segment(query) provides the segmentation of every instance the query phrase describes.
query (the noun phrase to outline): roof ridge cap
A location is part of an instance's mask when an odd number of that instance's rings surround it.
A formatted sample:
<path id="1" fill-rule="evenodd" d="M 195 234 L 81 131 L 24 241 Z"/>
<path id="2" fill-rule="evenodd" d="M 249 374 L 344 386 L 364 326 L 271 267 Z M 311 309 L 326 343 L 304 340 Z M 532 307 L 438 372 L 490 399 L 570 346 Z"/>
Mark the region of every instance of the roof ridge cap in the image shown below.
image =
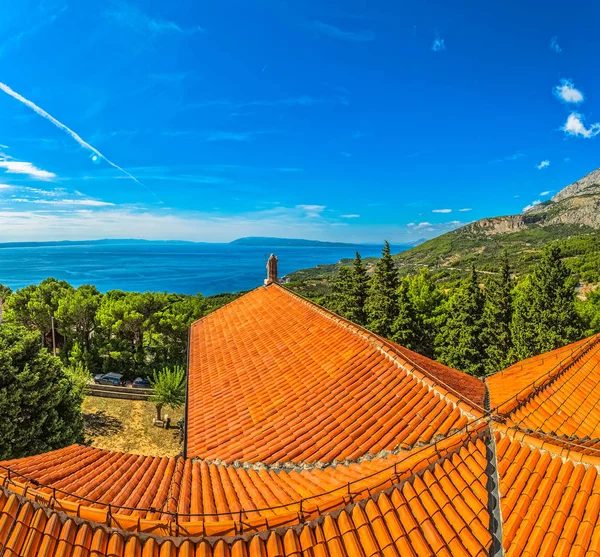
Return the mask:
<path id="1" fill-rule="evenodd" d="M 340 316 L 307 298 L 291 290 L 280 284 L 272 283 L 292 297 L 297 298 L 301 302 L 311 306 L 325 317 L 350 330 L 355 334 L 363 338 L 382 354 L 390 359 L 418 382 L 423 384 L 432 389 L 461 412 L 472 418 L 480 417 L 468 412 L 448 395 L 452 395 L 470 405 L 473 410 L 485 413 L 485 409 L 457 391 L 432 374 L 395 348 L 388 340 L 349 320 Z M 408 368 L 400 363 L 399 358 L 411 365 L 413 369 Z M 423 374 L 426 378 L 417 376 L 415 369 Z M 440 386 L 448 392 L 445 393 L 435 387 Z M 464 373 L 457 369 L 459 373 Z"/>

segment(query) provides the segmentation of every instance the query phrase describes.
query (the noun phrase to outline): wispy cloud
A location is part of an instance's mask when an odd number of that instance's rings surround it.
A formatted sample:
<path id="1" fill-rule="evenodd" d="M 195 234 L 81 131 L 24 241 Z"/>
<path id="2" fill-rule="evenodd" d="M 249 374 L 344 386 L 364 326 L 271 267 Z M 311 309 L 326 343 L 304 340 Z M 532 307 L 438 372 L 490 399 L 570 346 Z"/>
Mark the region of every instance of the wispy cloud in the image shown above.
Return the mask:
<path id="1" fill-rule="evenodd" d="M 149 33 L 153 35 L 172 34 L 194 34 L 204 32 L 204 29 L 198 25 L 190 27 L 183 27 L 173 21 L 149 16 L 136 6 L 125 2 L 117 2 L 113 8 L 107 11 L 107 16 L 113 21 L 122 27 L 129 28 L 136 32 L 145 34 Z"/>
<path id="2" fill-rule="evenodd" d="M 510 161 L 514 161 L 522 158 L 526 155 L 520 152 L 517 152 L 517 153 L 489 161 L 495 163 Z"/>
<path id="3" fill-rule="evenodd" d="M 561 53 L 563 51 L 562 50 L 557 41 L 557 37 L 555 36 L 554 35 L 551 39 L 550 44 L 550 49 L 557 53 Z"/>
<path id="4" fill-rule="evenodd" d="M 547 196 L 551 194 L 553 190 L 546 190 L 548 191 L 544 191 L 540 193 L 540 196 L 543 197 Z"/>
<path id="5" fill-rule="evenodd" d="M 472 208 L 468 208 L 469 207 L 465 208 L 461 208 L 457 210 L 460 212 L 468 212 L 472 210 Z"/>
<path id="6" fill-rule="evenodd" d="M 349 158 L 353 155 L 351 153 L 347 152 L 341 152 L 340 154 L 345 158 Z"/>
<path id="7" fill-rule="evenodd" d="M 296 208 L 304 211 L 306 216 L 312 218 L 316 217 L 320 217 L 326 207 L 322 205 L 305 204 L 296 205 Z"/>
<path id="8" fill-rule="evenodd" d="M 11 49 L 17 49 L 24 40 L 36 34 L 45 27 L 52 25 L 66 10 L 68 6 L 62 6 L 54 13 L 48 13 L 43 8 L 39 8 L 46 13 L 42 13 L 42 20 L 38 23 L 25 27 L 15 35 L 10 36 L 0 44 L 0 57 Z"/>
<path id="9" fill-rule="evenodd" d="M 270 132 L 261 131 L 233 132 L 227 131 L 215 131 L 209 132 L 206 136 L 206 141 L 225 141 L 244 142 L 251 141 L 258 136 Z"/>
<path id="10" fill-rule="evenodd" d="M 584 101 L 584 96 L 580 90 L 576 89 L 573 82 L 567 79 L 562 79 L 560 84 L 554 87 L 553 90 L 554 95 L 560 100 L 566 103 L 580 103 Z"/>
<path id="11" fill-rule="evenodd" d="M 568 117 L 566 122 L 562 128 L 566 135 L 587 138 L 592 138 L 600 133 L 600 123 L 593 123 L 590 127 L 586 127 L 584 118 L 580 113 L 573 112 Z"/>
<path id="12" fill-rule="evenodd" d="M 452 209 L 445 208 L 443 209 L 436 209 L 432 210 L 432 213 L 451 213 L 452 211 Z"/>
<path id="13" fill-rule="evenodd" d="M 23 174 L 39 180 L 51 180 L 56 178 L 56 174 L 39 168 L 29 162 L 11 160 L 7 160 L 7 157 L 0 160 L 0 168 L 5 169 L 5 172 L 15 174 Z"/>
<path id="14" fill-rule="evenodd" d="M 549 167 L 550 165 L 550 161 L 548 160 L 543 160 L 535 167 L 539 170 Z"/>
<path id="15" fill-rule="evenodd" d="M 535 207 L 541 204 L 541 200 L 535 200 L 530 204 L 523 208 L 523 212 L 526 212 Z"/>
<path id="16" fill-rule="evenodd" d="M 437 35 L 433 41 L 431 49 L 435 52 L 439 52 L 445 50 L 446 50 L 445 40 L 438 35 Z"/>
<path id="17" fill-rule="evenodd" d="M 108 164 L 126 175 L 134 181 L 148 190 L 152 195 L 156 197 L 154 193 L 146 185 L 141 182 L 134 176 L 115 163 L 110 160 L 94 147 L 85 141 L 75 132 L 52 116 L 34 103 L 13 90 L 3 82 L 0 82 L 0 89 L 8 95 L 30 108 L 36 113 L 49 121 L 58 128 L 69 135 L 73 139 L 82 147 L 92 152 L 92 160 L 102 159 Z"/>
<path id="18" fill-rule="evenodd" d="M 374 32 L 370 30 L 347 31 L 333 25 L 316 20 L 309 23 L 308 26 L 312 29 L 320 33 L 337 39 L 355 42 L 368 42 L 373 41 L 377 38 Z"/>
<path id="19" fill-rule="evenodd" d="M 344 214 L 340 215 L 340 218 L 349 219 L 353 219 L 360 218 L 360 215 L 358 214 Z"/>
<path id="20" fill-rule="evenodd" d="M 200 108 L 223 107 L 232 110 L 238 110 L 242 108 L 255 107 L 297 106 L 304 107 L 309 107 L 318 105 L 339 103 L 340 104 L 349 105 L 347 95 L 334 96 L 328 97 L 317 97 L 309 95 L 299 95 L 285 98 L 245 101 L 235 101 L 228 99 L 218 99 L 206 100 L 188 104 L 183 108 L 190 109 Z"/>
<path id="21" fill-rule="evenodd" d="M 92 199 L 55 199 L 33 198 L 14 198 L 10 201 L 16 202 L 58 206 L 76 206 L 99 207 L 111 207 L 115 205 L 113 203 Z"/>

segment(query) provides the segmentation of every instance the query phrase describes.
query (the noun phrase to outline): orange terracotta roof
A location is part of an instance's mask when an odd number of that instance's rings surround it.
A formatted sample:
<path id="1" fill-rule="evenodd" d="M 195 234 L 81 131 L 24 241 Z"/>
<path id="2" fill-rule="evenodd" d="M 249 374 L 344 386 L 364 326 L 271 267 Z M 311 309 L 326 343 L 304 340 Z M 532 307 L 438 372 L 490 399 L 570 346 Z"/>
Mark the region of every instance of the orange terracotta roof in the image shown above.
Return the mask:
<path id="1" fill-rule="evenodd" d="M 74 518 L 37 502 L 28 494 L 21 496 L 4 488 L 0 488 L 0 548 L 4 548 L 3 556 L 40 555 L 44 557 L 86 555 L 119 557 L 126 556 L 189 556 L 196 555 L 261 557 L 266 556 L 360 556 L 373 555 L 400 556 L 409 555 L 486 556 L 492 539 L 488 529 L 487 499 L 486 450 L 482 437 L 476 437 L 466 441 L 435 464 L 384 491 L 308 522 L 301 521 L 294 527 L 278 528 L 263 535 L 245 534 L 233 531 L 229 537 L 202 539 L 181 536 L 188 533 L 185 525 L 171 526 L 170 530 L 156 529 L 143 536 L 127 534 L 118 519 L 108 526 Z M 65 509 L 53 503 L 61 512 Z"/>
<path id="2" fill-rule="evenodd" d="M 327 511 L 345 506 L 350 500 L 367 497 L 415 474 L 420 470 L 461 448 L 466 441 L 482 431 L 484 423 L 431 445 L 346 465 L 307 467 L 270 468 L 262 465 L 242 467 L 181 458 L 151 457 L 102 450 L 76 445 L 41 455 L 0 463 L 0 485 L 22 493 L 35 494 L 38 500 L 51 498 L 65 504 L 64 512 L 98 520 L 106 515 L 109 504 L 113 516 L 139 517 L 147 522 L 155 520 L 174 521 L 176 512 L 178 522 L 228 522 L 240 518 L 257 530 L 267 528 L 270 520 L 284 514 L 294 525 L 299 511 L 306 517 L 316 517 Z M 139 522 L 130 520 L 133 528 L 141 528 Z"/>
<path id="3" fill-rule="evenodd" d="M 484 389 L 478 380 L 405 350 L 339 317 L 277 285 L 258 288 L 195 323 L 191 328 L 189 370 L 187 438 L 187 456 L 235 461 L 274 463 L 279 461 L 308 462 L 356 459 L 365 454 L 425 443 L 463 427 L 470 418 L 480 415 Z"/>
<path id="4" fill-rule="evenodd" d="M 505 385 L 514 383 L 521 387 L 518 395 L 499 405 L 499 411 L 508 425 L 539 437 L 554 438 L 556 442 L 576 443 L 583 452 L 587 448 L 600 448 L 600 413 L 596 409 L 600 396 L 600 334 L 554 352 L 524 361 L 522 365 L 514 366 L 489 378 L 488 383 L 493 401 L 498 402 L 506 393 Z M 526 380 L 526 371 L 530 371 L 530 384 L 522 386 Z"/>
<path id="5" fill-rule="evenodd" d="M 596 458 L 595 466 L 569 459 L 563 460 L 561 448 L 545 444 L 544 451 L 525 442 L 520 442 L 508 436 L 497 434 L 497 452 L 501 499 L 503 545 L 507 556 L 594 555 L 600 554 L 600 478 L 597 465 L 600 459 Z"/>
<path id="6" fill-rule="evenodd" d="M 558 373 L 577 362 L 580 355 L 600 340 L 600 334 L 576 342 L 555 350 L 519 362 L 485 379 L 489 390 L 491 407 L 497 408 L 502 412 L 510 411 L 541 385 L 547 383 Z"/>

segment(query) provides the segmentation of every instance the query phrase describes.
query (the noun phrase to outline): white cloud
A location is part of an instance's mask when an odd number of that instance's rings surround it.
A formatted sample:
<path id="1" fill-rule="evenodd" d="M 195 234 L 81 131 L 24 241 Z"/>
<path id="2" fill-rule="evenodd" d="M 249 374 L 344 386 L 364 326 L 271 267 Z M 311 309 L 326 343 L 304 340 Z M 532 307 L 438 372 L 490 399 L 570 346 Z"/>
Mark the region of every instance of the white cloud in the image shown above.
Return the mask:
<path id="1" fill-rule="evenodd" d="M 431 225 L 431 223 L 425 221 L 425 222 L 418 223 L 416 226 L 418 228 L 423 228 L 430 227 Z"/>
<path id="2" fill-rule="evenodd" d="M 48 120 L 54 125 L 74 139 L 80 146 L 92 152 L 114 168 L 122 172 L 137 183 L 145 188 L 156 198 L 155 194 L 147 186 L 121 167 L 111 161 L 91 145 L 82 139 L 78 134 L 56 119 L 44 110 L 31 101 L 25 98 L 13 90 L 6 84 L 0 82 L 0 90 L 22 103 L 44 118 Z"/>
<path id="3" fill-rule="evenodd" d="M 322 205 L 302 204 L 296 206 L 296 208 L 304 211 L 306 216 L 312 218 L 316 217 L 320 217 L 322 212 L 324 211 L 326 207 Z"/>
<path id="4" fill-rule="evenodd" d="M 371 30 L 349 31 L 343 30 L 333 25 L 318 21 L 314 21 L 308 24 L 310 28 L 323 34 L 337 39 L 355 42 L 365 42 L 374 41 L 376 37 L 375 33 Z"/>
<path id="5" fill-rule="evenodd" d="M 446 50 L 445 40 L 442 38 L 438 36 L 437 35 L 433 42 L 431 49 L 436 52 L 440 52 L 441 51 Z"/>
<path id="6" fill-rule="evenodd" d="M 472 208 L 461 208 L 457 211 L 462 212 L 467 212 L 472 210 Z"/>
<path id="7" fill-rule="evenodd" d="M 360 217 L 360 215 L 358 214 L 343 214 L 339 217 L 346 219 L 355 219 Z"/>
<path id="8" fill-rule="evenodd" d="M 541 204 L 541 200 L 535 200 L 530 204 L 523 208 L 523 212 L 525 212 L 531 209 L 536 206 Z"/>
<path id="9" fill-rule="evenodd" d="M 446 209 L 436 209 L 432 210 L 432 213 L 451 213 L 452 211 L 452 209 L 448 209 L 444 208 Z"/>
<path id="10" fill-rule="evenodd" d="M 555 86 L 553 90 L 554 95 L 561 100 L 566 103 L 580 103 L 584 101 L 584 97 L 583 93 L 574 86 L 573 82 L 567 79 L 562 79 L 560 85 Z"/>
<path id="11" fill-rule="evenodd" d="M 41 180 L 51 180 L 57 177 L 55 174 L 51 172 L 37 168 L 36 166 L 29 162 L 9 160 L 4 159 L 0 161 L 0 168 L 4 168 L 7 173 L 22 174 Z"/>
<path id="12" fill-rule="evenodd" d="M 567 120 L 562 129 L 567 135 L 589 138 L 596 136 L 600 131 L 600 123 L 594 123 L 587 129 L 584 122 L 584 117 L 578 113 L 574 112 L 569 115 Z"/>
<path id="13" fill-rule="evenodd" d="M 6 190 L 13 189 L 13 186 L 12 186 L 5 184 L 0 184 L 0 190 Z"/>
<path id="14" fill-rule="evenodd" d="M 554 35 L 551 39 L 550 44 L 550 49 L 557 53 L 561 53 L 562 50 L 557 41 L 557 37 L 555 36 Z"/>
<path id="15" fill-rule="evenodd" d="M 550 161 L 548 160 L 543 160 L 535 167 L 539 170 L 540 170 L 549 166 L 550 166 Z"/>
<path id="16" fill-rule="evenodd" d="M 548 191 L 544 191 L 539 194 L 541 195 L 539 196 L 544 197 L 552 193 L 553 190 L 546 190 Z"/>

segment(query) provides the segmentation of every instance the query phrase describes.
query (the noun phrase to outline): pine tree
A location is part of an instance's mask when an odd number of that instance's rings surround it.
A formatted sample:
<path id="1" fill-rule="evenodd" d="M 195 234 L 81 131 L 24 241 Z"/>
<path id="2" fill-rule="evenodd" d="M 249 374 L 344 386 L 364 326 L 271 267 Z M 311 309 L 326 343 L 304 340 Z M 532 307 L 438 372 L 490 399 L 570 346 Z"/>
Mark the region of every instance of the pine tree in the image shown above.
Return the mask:
<path id="1" fill-rule="evenodd" d="M 353 263 L 352 274 L 352 279 L 350 297 L 352 302 L 349 311 L 348 318 L 355 323 L 362 325 L 366 325 L 367 317 L 365 307 L 367 299 L 369 282 L 366 268 L 363 264 L 358 250 Z"/>
<path id="2" fill-rule="evenodd" d="M 41 344 L 38 331 L 4 322 L 0 327 L 0 410 L 0 460 L 24 457 L 33 454 L 39 454 L 83 441 L 83 417 L 81 411 L 83 396 L 80 386 L 74 383 L 61 367 L 59 359 L 52 356 Z"/>
<path id="3" fill-rule="evenodd" d="M 410 279 L 408 283 L 408 295 L 413 308 L 415 320 L 414 327 L 413 349 L 418 352 L 429 357 L 433 357 L 435 340 L 440 326 L 440 316 L 443 300 L 443 295 L 439 288 L 434 282 L 428 269 L 423 267 L 418 274 Z"/>
<path id="4" fill-rule="evenodd" d="M 392 335 L 394 323 L 398 313 L 398 295 L 399 277 L 390 250 L 389 244 L 386 240 L 382 253 L 382 257 L 377 263 L 374 275 L 371 280 L 366 306 L 367 318 L 367 327 L 375 333 L 388 338 Z"/>
<path id="5" fill-rule="evenodd" d="M 497 276 L 490 281 L 486 294 L 483 318 L 483 328 L 481 338 L 485 353 L 485 373 L 490 374 L 505 368 L 512 364 L 512 337 L 511 333 L 512 309 L 512 293 L 513 283 L 507 254 L 503 253 L 502 266 Z"/>
<path id="6" fill-rule="evenodd" d="M 353 305 L 352 294 L 354 278 L 353 275 L 353 269 L 348 267 L 340 267 L 337 275 L 333 283 L 332 288 L 334 296 L 333 307 L 334 311 L 339 315 L 345 318 L 349 319 L 353 309 Z"/>
<path id="7" fill-rule="evenodd" d="M 484 297 L 479 285 L 476 271 L 473 266 L 470 278 L 452 295 L 447 304 L 445 321 L 436 338 L 436 357 L 444 364 L 474 375 L 480 375 L 483 371 L 484 351 L 481 342 L 481 335 Z"/>
<path id="8" fill-rule="evenodd" d="M 558 245 L 552 244 L 544 249 L 540 261 L 528 279 L 519 286 L 516 298 L 512 322 L 513 354 L 516 359 L 523 359 L 555 349 L 579 338 L 582 332 L 581 324 L 576 311 L 574 286 L 568 270 L 561 259 L 561 251 Z"/>
<path id="9" fill-rule="evenodd" d="M 406 279 L 399 284 L 397 300 L 398 306 L 398 313 L 393 325 L 393 329 L 392 340 L 405 347 L 411 349 L 415 349 L 415 333 L 416 327 L 415 310 L 408 294 L 408 280 Z"/>

